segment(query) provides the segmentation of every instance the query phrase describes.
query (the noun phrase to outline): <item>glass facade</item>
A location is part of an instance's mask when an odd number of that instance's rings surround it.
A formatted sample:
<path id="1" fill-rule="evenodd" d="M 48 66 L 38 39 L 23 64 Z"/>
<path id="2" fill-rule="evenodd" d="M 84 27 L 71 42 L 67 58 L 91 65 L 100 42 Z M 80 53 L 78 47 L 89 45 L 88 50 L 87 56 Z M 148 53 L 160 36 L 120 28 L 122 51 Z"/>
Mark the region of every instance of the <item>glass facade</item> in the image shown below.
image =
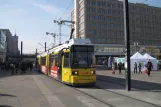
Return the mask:
<path id="1" fill-rule="evenodd" d="M 108 52 L 112 53 L 110 52 L 114 53 L 112 52 L 119 53 L 123 53 L 124 51 L 124 47 L 110 46 L 95 46 L 95 52 Z"/>
<path id="2" fill-rule="evenodd" d="M 5 34 L 1 31 L 0 32 L 0 47 L 1 49 L 5 49 L 6 47 L 6 38 Z"/>

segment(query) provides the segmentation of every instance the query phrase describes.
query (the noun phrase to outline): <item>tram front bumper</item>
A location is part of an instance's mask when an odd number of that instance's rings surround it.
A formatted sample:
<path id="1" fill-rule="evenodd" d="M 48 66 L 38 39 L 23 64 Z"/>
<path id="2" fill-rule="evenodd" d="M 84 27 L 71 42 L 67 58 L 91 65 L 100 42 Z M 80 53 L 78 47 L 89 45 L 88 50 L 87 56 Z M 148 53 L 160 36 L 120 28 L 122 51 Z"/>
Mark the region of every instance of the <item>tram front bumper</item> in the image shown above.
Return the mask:
<path id="1" fill-rule="evenodd" d="M 91 75 L 89 76 L 71 76 L 71 83 L 74 84 L 94 84 L 96 81 L 96 75 Z"/>

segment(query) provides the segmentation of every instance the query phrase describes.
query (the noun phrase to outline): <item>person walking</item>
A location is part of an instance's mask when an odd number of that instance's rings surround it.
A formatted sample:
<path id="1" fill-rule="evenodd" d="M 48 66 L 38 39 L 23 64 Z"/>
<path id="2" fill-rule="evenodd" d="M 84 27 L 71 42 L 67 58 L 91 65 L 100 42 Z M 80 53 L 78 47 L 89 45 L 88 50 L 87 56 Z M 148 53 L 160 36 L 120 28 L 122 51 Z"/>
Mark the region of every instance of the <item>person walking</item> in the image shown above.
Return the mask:
<path id="1" fill-rule="evenodd" d="M 151 64 L 150 58 L 147 64 L 148 74 L 148 78 L 150 75 L 150 73 L 153 67 L 152 62 Z"/>
<path id="2" fill-rule="evenodd" d="M 115 74 L 115 64 L 116 63 L 112 62 L 112 74 Z"/>
<path id="3" fill-rule="evenodd" d="M 118 65 L 119 70 L 119 74 L 123 74 L 121 72 L 122 67 L 122 63 L 120 61 Z"/>
<path id="4" fill-rule="evenodd" d="M 137 73 L 137 63 L 135 61 L 134 66 L 134 73 Z"/>
<path id="5" fill-rule="evenodd" d="M 139 70 L 139 74 L 142 73 L 141 69 L 142 67 L 140 61 L 138 66 Z"/>

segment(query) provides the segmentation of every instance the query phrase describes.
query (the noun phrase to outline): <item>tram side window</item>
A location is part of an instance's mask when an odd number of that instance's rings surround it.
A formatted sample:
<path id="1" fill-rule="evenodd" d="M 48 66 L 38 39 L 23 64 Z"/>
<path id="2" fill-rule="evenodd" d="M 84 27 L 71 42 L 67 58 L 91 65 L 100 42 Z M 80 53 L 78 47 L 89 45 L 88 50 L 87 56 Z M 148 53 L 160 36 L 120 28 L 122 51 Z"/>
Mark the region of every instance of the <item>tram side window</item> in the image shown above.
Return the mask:
<path id="1" fill-rule="evenodd" d="M 58 58 L 58 66 L 61 67 L 62 65 L 62 57 L 59 53 Z"/>
<path id="2" fill-rule="evenodd" d="M 54 55 L 50 54 L 50 59 L 49 63 L 50 61 L 50 66 L 53 66 L 54 68 L 55 64 L 55 60 Z"/>
<path id="3" fill-rule="evenodd" d="M 64 53 L 64 67 L 69 67 L 69 53 Z"/>
<path id="4" fill-rule="evenodd" d="M 58 55 L 55 55 L 55 66 L 58 66 Z"/>
<path id="5" fill-rule="evenodd" d="M 41 60 L 41 65 L 46 65 L 46 57 L 42 57 Z"/>

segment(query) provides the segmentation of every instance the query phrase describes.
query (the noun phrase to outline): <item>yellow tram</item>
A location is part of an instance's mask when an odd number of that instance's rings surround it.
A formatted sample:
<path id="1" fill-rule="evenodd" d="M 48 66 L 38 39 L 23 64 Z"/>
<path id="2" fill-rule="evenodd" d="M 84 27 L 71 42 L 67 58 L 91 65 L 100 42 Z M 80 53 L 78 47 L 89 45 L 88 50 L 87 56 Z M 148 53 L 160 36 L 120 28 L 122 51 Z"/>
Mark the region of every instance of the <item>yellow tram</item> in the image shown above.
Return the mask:
<path id="1" fill-rule="evenodd" d="M 96 71 L 94 61 L 94 46 L 89 44 L 91 44 L 91 43 L 89 39 L 83 39 L 75 38 L 77 39 L 72 39 L 65 43 L 61 45 L 57 46 L 52 49 L 38 55 L 37 58 L 38 65 L 37 66 L 38 69 L 45 74 L 54 78 L 66 84 L 77 86 L 94 85 L 96 81 Z"/>

